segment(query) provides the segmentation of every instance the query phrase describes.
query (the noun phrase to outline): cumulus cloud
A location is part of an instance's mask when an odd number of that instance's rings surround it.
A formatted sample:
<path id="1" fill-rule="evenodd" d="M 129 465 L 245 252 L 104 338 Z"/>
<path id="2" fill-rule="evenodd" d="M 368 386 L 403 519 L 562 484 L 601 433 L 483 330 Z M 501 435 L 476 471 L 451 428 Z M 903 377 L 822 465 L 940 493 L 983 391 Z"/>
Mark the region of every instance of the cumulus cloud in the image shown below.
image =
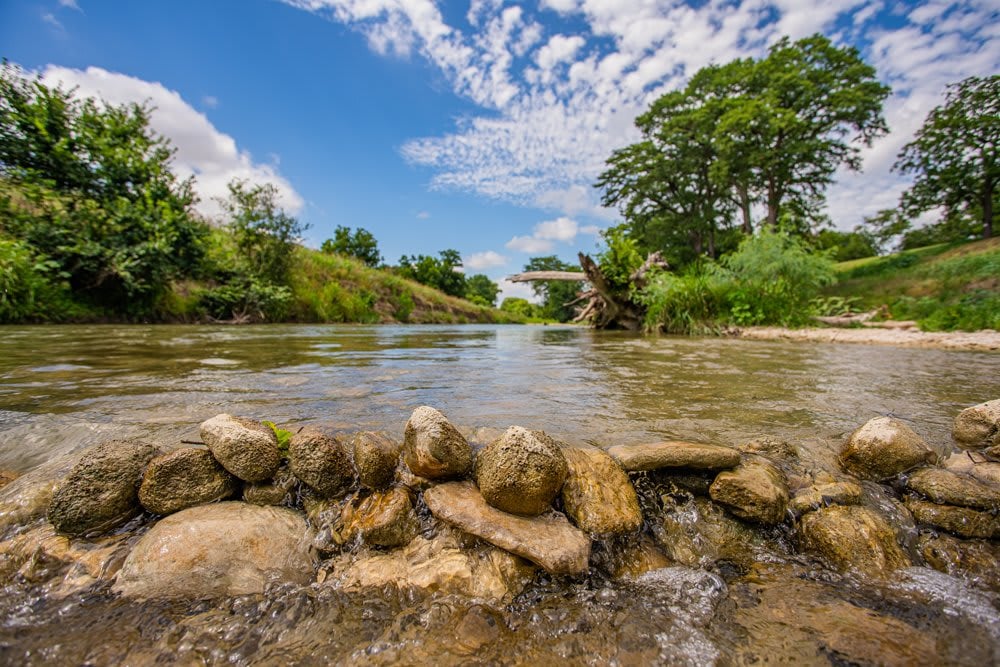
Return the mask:
<path id="1" fill-rule="evenodd" d="M 506 248 L 519 252 L 530 254 L 547 253 L 553 249 L 554 245 L 551 241 L 530 236 L 515 236 L 505 244 Z"/>
<path id="2" fill-rule="evenodd" d="M 111 104 L 145 103 L 152 107 L 150 123 L 153 130 L 169 139 L 176 149 L 173 165 L 174 170 L 182 179 L 194 175 L 200 202 L 197 210 L 210 217 L 221 212 L 216 198 L 226 196 L 228 183 L 234 178 L 245 179 L 258 184 L 271 183 L 277 187 L 282 206 L 291 213 L 298 213 L 303 208 L 303 200 L 290 183 L 279 174 L 275 165 L 255 162 L 249 152 L 239 149 L 233 138 L 215 128 L 205 115 L 192 107 L 179 94 L 157 82 L 152 82 L 94 67 L 81 70 L 49 65 L 42 73 L 43 82 L 51 86 L 60 85 L 65 89 L 75 88 L 78 96 L 99 98 Z"/>
<path id="3" fill-rule="evenodd" d="M 509 262 L 508 258 L 492 250 L 491 251 L 477 252 L 463 258 L 463 264 L 465 268 L 480 270 L 504 266 Z"/>

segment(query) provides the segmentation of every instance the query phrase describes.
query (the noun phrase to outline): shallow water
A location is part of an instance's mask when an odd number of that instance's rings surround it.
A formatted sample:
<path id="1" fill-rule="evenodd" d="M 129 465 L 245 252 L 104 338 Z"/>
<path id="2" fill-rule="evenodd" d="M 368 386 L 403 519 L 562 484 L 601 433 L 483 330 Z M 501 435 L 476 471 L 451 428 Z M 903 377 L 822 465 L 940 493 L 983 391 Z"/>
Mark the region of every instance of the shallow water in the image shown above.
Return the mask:
<path id="1" fill-rule="evenodd" d="M 253 327 L 119 326 L 0 328 L 0 468 L 28 470 L 56 456 L 112 437 L 141 436 L 168 446 L 197 436 L 197 424 L 221 411 L 291 424 L 318 422 L 343 430 L 384 430 L 400 438 L 408 414 L 420 404 L 438 407 L 474 440 L 484 441 L 511 423 L 544 430 L 562 440 L 604 446 L 672 438 L 732 445 L 761 434 L 777 436 L 798 444 L 806 467 L 829 468 L 844 435 L 877 414 L 890 414 L 905 420 L 937 450 L 950 450 L 950 422 L 962 407 L 1000 396 L 1000 354 L 864 346 L 686 338 L 648 338 L 565 327 L 276 325 Z M 835 575 L 793 552 L 779 547 L 754 567 L 719 560 L 700 569 L 677 567 L 654 572 L 634 582 L 613 581 L 597 567 L 588 578 L 552 582 L 542 575 L 509 605 L 490 605 L 462 599 L 399 595 L 359 596 L 325 588 L 276 586 L 265 596 L 186 604 L 139 604 L 118 599 L 101 587 L 58 601 L 27 581 L 0 594 L 0 659 L 13 663 L 215 663 L 314 664 L 343 663 L 540 664 L 559 660 L 588 664 L 749 664 L 769 659 L 799 664 L 885 663 L 922 662 L 986 664 L 1000 659 L 998 598 L 986 589 L 921 567 L 881 586 Z M 875 633 L 874 638 L 854 642 L 853 634 Z"/>

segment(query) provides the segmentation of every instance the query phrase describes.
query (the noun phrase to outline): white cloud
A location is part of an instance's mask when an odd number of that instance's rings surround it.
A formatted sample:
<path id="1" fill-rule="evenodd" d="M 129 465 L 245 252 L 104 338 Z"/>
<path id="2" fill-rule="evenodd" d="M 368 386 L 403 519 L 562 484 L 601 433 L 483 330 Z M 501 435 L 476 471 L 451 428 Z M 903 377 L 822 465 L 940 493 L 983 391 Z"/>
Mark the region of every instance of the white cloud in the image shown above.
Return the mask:
<path id="1" fill-rule="evenodd" d="M 515 236 L 505 244 L 506 248 L 519 252 L 530 254 L 545 253 L 549 252 L 553 249 L 554 245 L 551 241 L 537 238 L 532 236 Z"/>
<path id="2" fill-rule="evenodd" d="M 303 208 L 303 200 L 290 183 L 280 175 L 274 165 L 256 163 L 247 151 L 239 149 L 234 139 L 215 128 L 205 115 L 183 100 L 180 94 L 156 82 L 151 82 L 95 67 L 79 70 L 50 65 L 41 74 L 46 85 L 60 85 L 65 89 L 75 88 L 79 96 L 100 98 L 111 104 L 145 103 L 153 108 L 150 118 L 151 129 L 170 139 L 176 150 L 173 165 L 174 171 L 182 178 L 195 175 L 197 192 L 201 199 L 198 208 L 204 215 L 214 216 L 221 210 L 214 198 L 227 195 L 227 184 L 234 178 L 246 179 L 255 183 L 271 183 L 277 187 L 282 205 L 291 213 L 297 213 Z"/>
<path id="3" fill-rule="evenodd" d="M 53 13 L 49 12 L 43 12 L 41 16 L 41 20 L 45 23 L 51 26 L 56 30 L 61 32 L 65 30 L 63 24 L 55 17 Z"/>
<path id="4" fill-rule="evenodd" d="M 535 226 L 534 231 L 534 237 L 541 239 L 553 240 L 565 242 L 570 242 L 574 240 L 579 230 L 579 226 L 577 222 L 567 217 L 561 217 L 557 219 L 540 223 Z"/>
<path id="5" fill-rule="evenodd" d="M 463 258 L 463 265 L 467 268 L 475 269 L 479 270 L 504 266 L 509 262 L 508 258 L 492 250 L 491 251 L 477 252 Z"/>
<path id="6" fill-rule="evenodd" d="M 432 216 L 431 215 L 428 211 L 421 211 L 416 214 L 416 218 L 423 220 L 428 219 Z"/>
<path id="7" fill-rule="evenodd" d="M 66 8 L 72 9 L 83 12 L 76 0 L 58 0 L 59 6 Z"/>
<path id="8" fill-rule="evenodd" d="M 533 303 L 541 303 L 541 298 L 534 294 L 530 284 L 519 282 L 515 283 L 504 278 L 497 282 L 500 289 L 497 302 L 502 303 L 505 298 L 521 298 Z"/>
<path id="9" fill-rule="evenodd" d="M 203 106 L 212 109 L 216 109 L 219 105 L 219 100 L 215 96 L 207 95 L 202 98 L 202 102 Z"/>

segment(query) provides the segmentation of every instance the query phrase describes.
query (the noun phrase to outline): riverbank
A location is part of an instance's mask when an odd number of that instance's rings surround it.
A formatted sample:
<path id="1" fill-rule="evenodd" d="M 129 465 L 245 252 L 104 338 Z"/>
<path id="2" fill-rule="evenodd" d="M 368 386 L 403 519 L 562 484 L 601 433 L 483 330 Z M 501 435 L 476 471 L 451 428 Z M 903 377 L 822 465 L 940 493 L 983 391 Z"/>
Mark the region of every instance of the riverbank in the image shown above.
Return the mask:
<path id="1" fill-rule="evenodd" d="M 802 341 L 830 343 L 844 343 L 874 345 L 887 345 L 903 347 L 980 351 L 1000 351 L 1000 332 L 993 330 L 985 330 L 973 332 L 926 332 L 913 329 L 849 328 L 814 328 L 792 329 L 780 327 L 746 327 L 732 330 L 730 336 L 753 340 Z"/>

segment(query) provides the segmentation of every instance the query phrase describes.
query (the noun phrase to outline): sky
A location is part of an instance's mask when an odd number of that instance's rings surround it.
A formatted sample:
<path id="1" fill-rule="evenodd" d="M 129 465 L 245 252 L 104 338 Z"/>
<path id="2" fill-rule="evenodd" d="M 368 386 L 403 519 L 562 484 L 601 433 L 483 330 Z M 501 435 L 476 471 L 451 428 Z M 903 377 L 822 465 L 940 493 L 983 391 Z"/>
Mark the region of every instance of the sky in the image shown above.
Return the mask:
<path id="1" fill-rule="evenodd" d="M 176 146 L 174 169 L 182 176 L 194 175 L 202 214 L 213 216 L 231 178 L 274 183 L 287 210 L 309 225 L 304 242 L 316 248 L 340 225 L 372 231 L 388 263 L 410 254 L 434 255 L 449 247 L 461 252 L 467 273 L 485 273 L 502 284 L 504 296 L 528 296 L 528 286 L 503 282 L 534 256 L 555 254 L 567 261 L 597 248 L 600 230 L 619 221 L 616 211 L 601 208 L 593 184 L 612 151 L 638 139 L 632 120 L 660 95 L 681 86 L 703 65 L 762 55 L 783 35 L 796 39 L 820 32 L 839 45 L 855 45 L 893 91 L 884 108 L 891 133 L 863 151 L 863 173 L 841 172 L 828 193 L 828 214 L 837 228 L 850 230 L 869 214 L 894 205 L 908 181 L 890 170 L 897 154 L 943 97 L 947 83 L 1000 71 L 1000 0 L 904 2 L 877 0 L 548 0 L 537 2 L 397 0 L 0 0 L 0 55 L 51 83 L 114 103 L 145 102 L 156 108 L 150 124 Z"/>

